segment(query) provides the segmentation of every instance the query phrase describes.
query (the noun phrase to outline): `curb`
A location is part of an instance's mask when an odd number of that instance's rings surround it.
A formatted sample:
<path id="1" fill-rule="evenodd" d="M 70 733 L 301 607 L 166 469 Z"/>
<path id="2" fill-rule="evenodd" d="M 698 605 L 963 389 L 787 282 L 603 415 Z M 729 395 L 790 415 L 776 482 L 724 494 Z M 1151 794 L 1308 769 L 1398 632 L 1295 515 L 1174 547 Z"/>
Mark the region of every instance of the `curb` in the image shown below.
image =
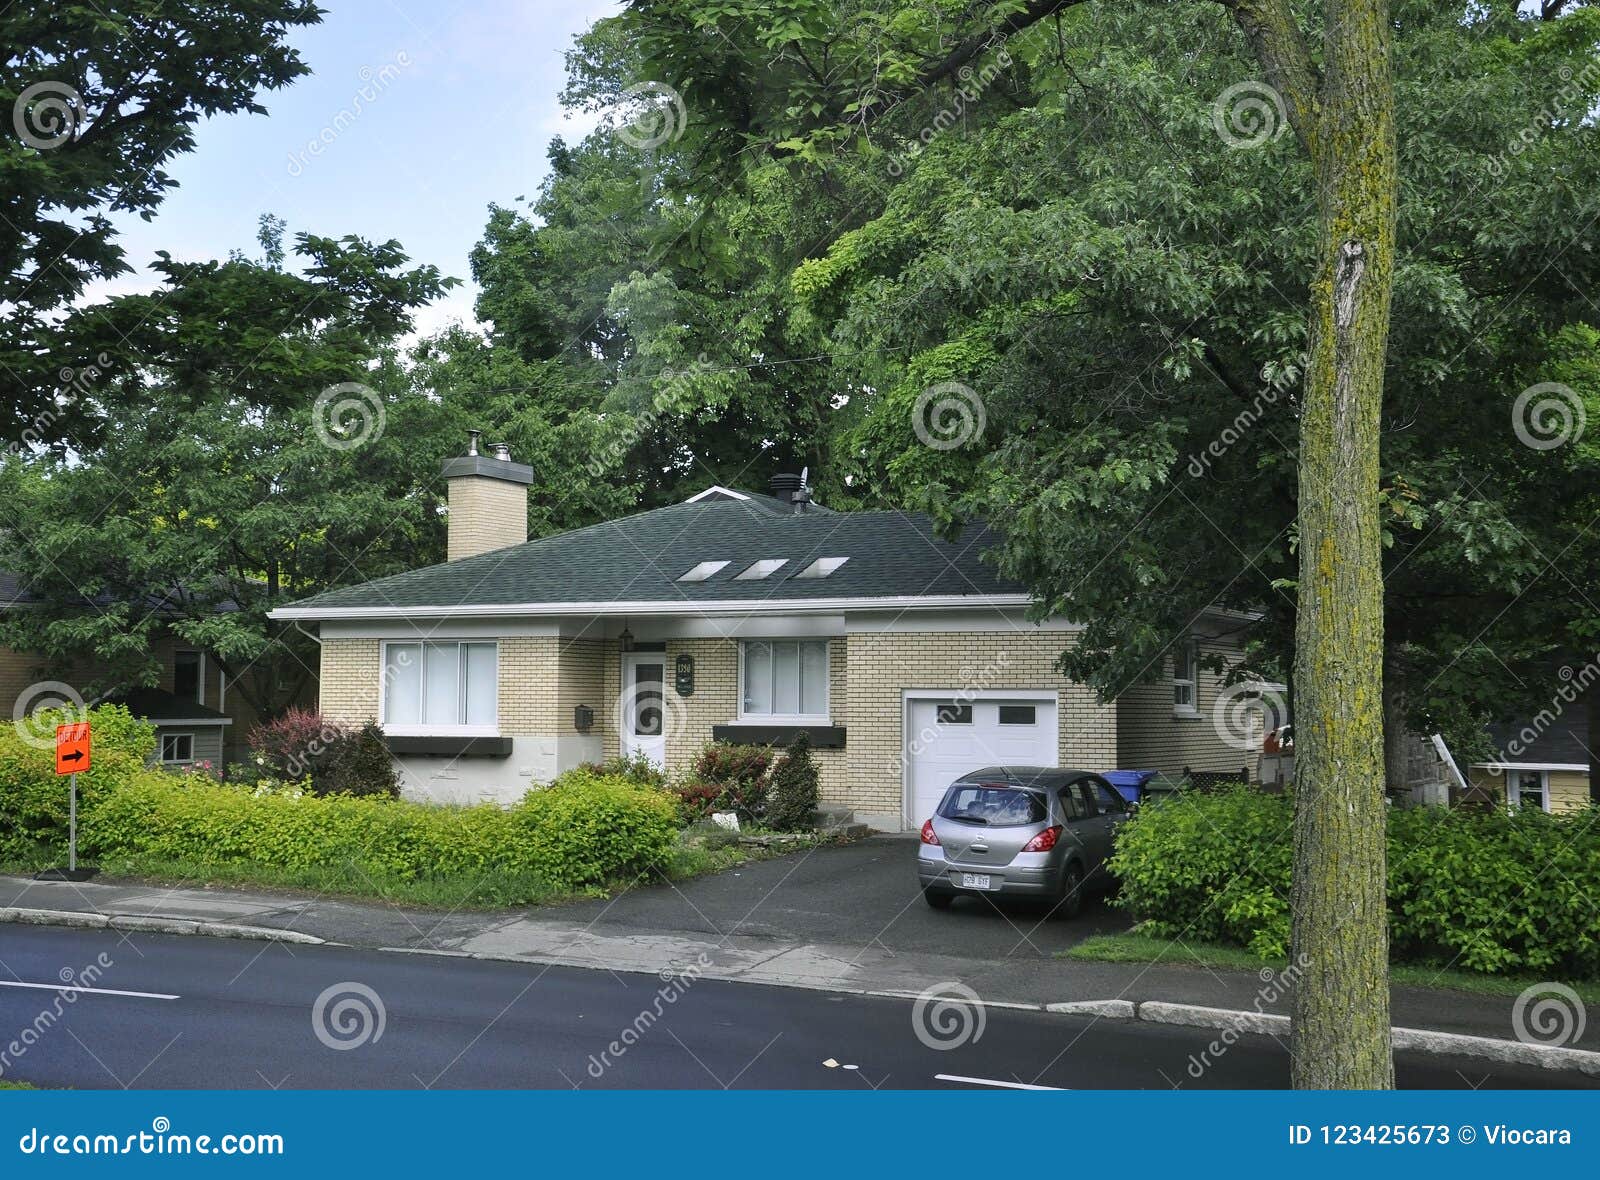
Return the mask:
<path id="1" fill-rule="evenodd" d="M 1553 1071 L 1568 1070 L 1600 1077 L 1600 1052 L 1550 1045 L 1396 1026 L 1391 1028 L 1392 1048 L 1398 1050 L 1469 1057 L 1507 1064 L 1529 1065 Z M 1154 1001 L 1086 1001 L 1073 1004 L 1046 1005 L 1046 1011 L 1214 1029 L 1225 1032 L 1288 1036 L 1291 1019 L 1277 1014 Z M 1121 1012 L 1108 1010 L 1117 1005 Z"/>
<path id="2" fill-rule="evenodd" d="M 296 931 L 239 924 L 210 922 L 193 919 L 172 919 L 143 914 L 122 914 L 76 911 L 63 911 L 13 907 L 0 910 L 0 923 L 59 926 L 86 929 L 110 929 L 122 931 L 205 936 L 280 942 L 301 945 L 327 945 L 327 940 Z"/>

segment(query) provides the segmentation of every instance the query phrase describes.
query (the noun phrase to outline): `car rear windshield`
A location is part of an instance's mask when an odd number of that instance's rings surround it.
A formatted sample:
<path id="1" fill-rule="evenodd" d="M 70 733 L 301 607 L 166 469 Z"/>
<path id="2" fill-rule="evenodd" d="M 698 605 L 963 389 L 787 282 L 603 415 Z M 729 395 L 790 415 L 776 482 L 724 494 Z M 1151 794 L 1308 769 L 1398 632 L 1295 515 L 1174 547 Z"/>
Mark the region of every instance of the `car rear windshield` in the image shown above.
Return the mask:
<path id="1" fill-rule="evenodd" d="M 988 826 L 1020 826 L 1040 823 L 1046 818 L 1046 804 L 1041 794 L 1019 788 L 1001 785 L 956 784 L 948 790 L 938 812 L 940 817 L 957 822 Z"/>

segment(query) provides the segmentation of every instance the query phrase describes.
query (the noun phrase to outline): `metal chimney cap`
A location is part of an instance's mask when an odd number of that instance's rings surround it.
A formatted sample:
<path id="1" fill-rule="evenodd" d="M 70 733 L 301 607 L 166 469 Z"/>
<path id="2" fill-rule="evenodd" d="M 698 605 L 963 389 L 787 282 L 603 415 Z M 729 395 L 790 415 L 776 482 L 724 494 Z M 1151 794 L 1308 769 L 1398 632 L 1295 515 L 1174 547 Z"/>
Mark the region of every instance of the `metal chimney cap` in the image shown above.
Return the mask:
<path id="1" fill-rule="evenodd" d="M 508 443 L 501 442 L 489 444 L 495 459 L 508 462 L 511 460 L 510 448 Z"/>
<path id="2" fill-rule="evenodd" d="M 481 430 L 472 429 L 468 431 L 469 437 L 468 448 L 466 454 L 469 458 L 480 454 L 479 443 L 482 434 Z"/>

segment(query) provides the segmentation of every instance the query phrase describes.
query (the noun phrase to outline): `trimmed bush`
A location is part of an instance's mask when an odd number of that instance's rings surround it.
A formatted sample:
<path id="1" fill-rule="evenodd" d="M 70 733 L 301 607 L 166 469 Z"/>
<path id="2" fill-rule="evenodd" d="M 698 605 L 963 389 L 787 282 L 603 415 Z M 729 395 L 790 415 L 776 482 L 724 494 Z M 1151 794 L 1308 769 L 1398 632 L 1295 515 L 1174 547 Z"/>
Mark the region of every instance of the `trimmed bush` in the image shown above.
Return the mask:
<path id="1" fill-rule="evenodd" d="M 1396 960 L 1445 963 L 1485 973 L 1546 974 L 1558 978 L 1600 978 L 1600 926 L 1594 921 L 1591 899 L 1600 894 L 1600 808 L 1557 817 L 1534 811 L 1417 808 L 1390 811 L 1387 828 L 1391 954 Z M 1292 858 L 1292 798 L 1237 789 L 1211 794 L 1187 794 L 1141 810 L 1121 831 L 1111 869 L 1121 882 L 1120 902 L 1158 934 L 1245 946 L 1266 958 L 1287 955 Z"/>
<path id="2" fill-rule="evenodd" d="M 84 719 L 59 712 L 41 712 L 15 725 L 0 726 L 0 858 L 31 862 L 66 848 L 70 794 L 66 780 L 54 773 L 53 735 L 56 725 Z M 87 712 L 92 731 L 92 770 L 79 775 L 80 810 L 85 810 L 110 787 L 124 783 L 166 778 L 163 772 L 146 767 L 155 747 L 154 728 L 119 706 L 104 705 Z"/>
<path id="3" fill-rule="evenodd" d="M 717 786 L 721 790 L 714 810 L 735 812 L 742 822 L 755 823 L 763 818 L 767 810 L 769 789 L 768 774 L 773 762 L 773 752 L 767 747 L 716 742 L 706 746 L 697 759 L 692 776 L 694 781 Z"/>
<path id="4" fill-rule="evenodd" d="M 1119 904 L 1150 924 L 1152 932 L 1199 941 L 1242 945 L 1267 958 L 1287 955 L 1290 915 L 1287 901 L 1292 860 L 1291 811 L 1287 797 L 1235 789 L 1214 793 L 1188 792 L 1140 810 L 1121 830 L 1110 868 L 1121 884 Z"/>
<path id="5" fill-rule="evenodd" d="M 640 787 L 628 779 L 596 774 L 586 776 L 568 773 L 559 784 L 529 793 L 513 814 L 534 869 L 554 886 L 574 888 L 620 878 L 635 878 L 665 864 L 675 843 L 678 829 L 677 803 L 668 792 Z"/>
<path id="6" fill-rule="evenodd" d="M 612 758 L 600 763 L 584 763 L 577 769 L 590 776 L 616 777 L 626 779 L 640 786 L 662 789 L 669 785 L 669 776 L 665 770 L 657 766 L 643 752 Z M 561 783 L 566 774 L 574 773 L 569 771 L 554 779 L 552 786 Z"/>
<path id="7" fill-rule="evenodd" d="M 808 734 L 802 730 L 796 736 L 772 775 L 771 798 L 768 814 L 768 825 L 779 831 L 800 831 L 812 828 L 819 797 L 819 773 L 811 754 Z"/>
<path id="8" fill-rule="evenodd" d="M 320 713 L 292 707 L 277 718 L 254 727 L 248 740 L 259 764 L 283 781 L 297 781 L 309 778 L 310 790 L 319 795 L 387 796 L 395 799 L 399 794 L 398 779 L 381 730 L 373 722 L 354 729 L 323 717 Z"/>
<path id="9" fill-rule="evenodd" d="M 724 790 L 719 785 L 689 780 L 674 785 L 671 789 L 677 800 L 680 822 L 687 826 L 703 821 L 717 808 Z"/>
<path id="10" fill-rule="evenodd" d="M 293 787 L 257 788 L 183 780 L 159 773 L 104 792 L 83 816 L 81 835 L 86 853 L 105 860 L 176 862 L 196 865 L 255 864 L 286 871 L 347 864 L 373 876 L 410 880 L 454 877 L 489 871 L 533 874 L 553 887 L 574 889 L 635 876 L 668 857 L 676 835 L 676 810 L 671 796 L 610 777 L 573 778 L 560 788 L 532 791 L 512 809 L 488 805 L 453 807 L 347 795 L 318 796 Z"/>

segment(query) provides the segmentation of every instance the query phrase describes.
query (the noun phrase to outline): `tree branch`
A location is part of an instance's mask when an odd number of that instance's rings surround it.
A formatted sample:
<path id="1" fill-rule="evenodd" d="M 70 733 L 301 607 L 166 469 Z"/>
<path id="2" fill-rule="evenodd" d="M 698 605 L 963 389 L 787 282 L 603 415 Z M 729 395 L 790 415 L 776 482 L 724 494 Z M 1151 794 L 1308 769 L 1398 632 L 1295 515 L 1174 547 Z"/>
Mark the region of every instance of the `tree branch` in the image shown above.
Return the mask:
<path id="1" fill-rule="evenodd" d="M 1232 13 L 1266 74 L 1265 80 L 1283 99 L 1290 122 L 1302 144 L 1314 160 L 1318 159 L 1320 75 L 1312 59 L 1289 0 L 1217 0 Z"/>

